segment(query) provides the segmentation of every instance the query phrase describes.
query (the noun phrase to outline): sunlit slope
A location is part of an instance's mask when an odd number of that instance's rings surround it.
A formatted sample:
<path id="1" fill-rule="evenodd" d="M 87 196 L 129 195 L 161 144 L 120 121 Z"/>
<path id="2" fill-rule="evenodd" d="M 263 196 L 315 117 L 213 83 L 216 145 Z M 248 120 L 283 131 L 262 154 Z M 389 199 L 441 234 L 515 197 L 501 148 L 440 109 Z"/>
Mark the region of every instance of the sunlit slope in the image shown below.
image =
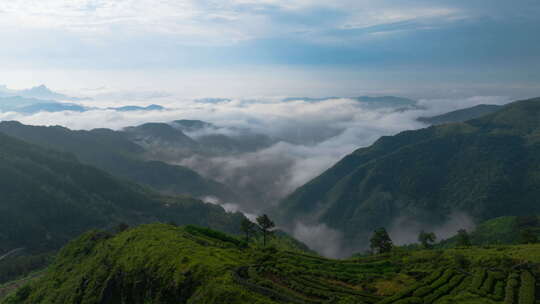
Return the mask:
<path id="1" fill-rule="evenodd" d="M 451 249 L 443 251 L 425 251 L 396 252 L 392 254 L 347 260 L 334 260 L 292 252 L 261 248 L 257 246 L 246 247 L 244 241 L 218 232 L 194 227 L 176 227 L 164 224 L 153 224 L 134 228 L 113 236 L 102 232 L 91 232 L 70 243 L 60 252 L 55 263 L 43 278 L 21 289 L 3 303 L 211 303 L 343 303 L 535 303 L 539 279 L 540 245 Z"/>
<path id="2" fill-rule="evenodd" d="M 405 223 L 410 222 L 428 229 L 448 221 L 452 214 L 464 214 L 479 222 L 496 217 L 540 214 L 540 98 L 513 102 L 492 114 L 462 123 L 446 124 L 413 131 L 406 131 L 394 136 L 382 137 L 370 147 L 359 149 L 347 156 L 330 169 L 298 189 L 281 203 L 279 210 L 284 225 L 305 219 L 325 224 L 331 228 L 341 231 L 349 244 L 365 244 L 372 231 L 379 227 L 391 227 L 398 219 Z"/>

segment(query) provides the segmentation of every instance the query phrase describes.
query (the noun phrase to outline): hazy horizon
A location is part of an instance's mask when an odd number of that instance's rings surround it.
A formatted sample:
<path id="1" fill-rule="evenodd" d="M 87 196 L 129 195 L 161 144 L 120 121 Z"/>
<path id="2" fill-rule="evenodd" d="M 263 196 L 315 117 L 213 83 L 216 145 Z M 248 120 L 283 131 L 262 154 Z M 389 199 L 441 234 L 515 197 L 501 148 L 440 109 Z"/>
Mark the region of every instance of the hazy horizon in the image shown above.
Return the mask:
<path id="1" fill-rule="evenodd" d="M 540 95 L 540 41 L 534 38 L 540 28 L 540 3 L 532 0 L 521 1 L 517 4 L 502 0 L 462 1 L 427 0 L 401 1 L 348 0 L 329 2 L 315 0 L 295 1 L 267 0 L 191 1 L 110 0 L 46 1 L 15 0 L 0 3 L 0 65 L 0 83 L 19 89 L 44 84 L 58 91 L 73 93 L 99 88 L 118 91 L 146 91 L 169 92 L 184 98 L 206 97 L 309 96 L 399 95 L 416 98 L 446 98 L 480 96 L 504 96 L 520 98 Z"/>

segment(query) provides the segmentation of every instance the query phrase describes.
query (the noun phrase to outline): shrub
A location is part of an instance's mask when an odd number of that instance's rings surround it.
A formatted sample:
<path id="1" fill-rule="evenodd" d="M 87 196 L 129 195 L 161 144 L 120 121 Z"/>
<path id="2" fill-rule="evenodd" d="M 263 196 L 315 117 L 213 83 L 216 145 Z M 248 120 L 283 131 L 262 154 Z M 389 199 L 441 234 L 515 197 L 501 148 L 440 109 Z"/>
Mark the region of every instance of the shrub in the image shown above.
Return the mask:
<path id="1" fill-rule="evenodd" d="M 473 279 L 472 283 L 470 287 L 470 291 L 474 293 L 478 292 L 478 291 L 480 288 L 481 287 L 486 275 L 486 273 L 485 269 L 481 269 L 481 270 L 474 273 Z"/>
<path id="2" fill-rule="evenodd" d="M 466 268 L 468 267 L 470 263 L 466 257 L 463 254 L 457 253 L 453 255 L 453 260 L 456 265 L 457 266 L 461 268 Z"/>
<path id="3" fill-rule="evenodd" d="M 192 225 L 185 226 L 185 230 L 189 233 L 197 235 L 197 234 L 206 236 L 210 238 L 216 239 L 224 242 L 231 243 L 239 247 L 243 248 L 247 247 L 247 243 L 234 237 L 228 235 L 222 232 L 214 230 L 208 228 L 200 227 Z"/>
<path id="4" fill-rule="evenodd" d="M 412 297 L 404 299 L 394 302 L 396 304 L 422 304 L 423 302 L 424 301 L 420 298 L 416 297 Z"/>
<path id="5" fill-rule="evenodd" d="M 487 294 L 491 293 L 492 290 L 496 281 L 495 276 L 493 272 L 489 272 L 488 271 L 487 276 L 482 285 L 480 290 L 483 294 Z"/>
<path id="6" fill-rule="evenodd" d="M 497 281 L 494 288 L 494 297 L 493 295 L 494 300 L 498 301 L 503 300 L 504 296 L 504 294 L 505 286 L 503 281 Z"/>
<path id="7" fill-rule="evenodd" d="M 423 297 L 430 293 L 434 290 L 447 283 L 450 278 L 454 275 L 454 270 L 450 269 L 447 269 L 442 276 L 441 276 L 435 281 L 430 285 L 419 288 L 415 291 L 414 290 L 413 296 L 418 297 Z"/>
<path id="8" fill-rule="evenodd" d="M 518 278 L 519 276 L 515 273 L 513 273 L 508 276 L 507 283 L 505 289 L 505 296 L 504 303 L 507 304 L 511 304 L 515 303 L 515 292 L 516 288 L 519 284 L 518 282 Z"/>
<path id="9" fill-rule="evenodd" d="M 535 300 L 535 280 L 533 276 L 530 272 L 525 270 L 526 271 L 522 271 L 521 276 L 521 285 L 519 291 L 519 304 L 534 304 Z"/>
<path id="10" fill-rule="evenodd" d="M 459 285 L 461 281 L 464 277 L 464 275 L 456 275 L 446 284 L 442 286 L 434 292 L 426 297 L 424 300 L 424 303 L 429 304 L 433 303 L 434 301 L 443 296 L 447 294 L 453 289 Z"/>

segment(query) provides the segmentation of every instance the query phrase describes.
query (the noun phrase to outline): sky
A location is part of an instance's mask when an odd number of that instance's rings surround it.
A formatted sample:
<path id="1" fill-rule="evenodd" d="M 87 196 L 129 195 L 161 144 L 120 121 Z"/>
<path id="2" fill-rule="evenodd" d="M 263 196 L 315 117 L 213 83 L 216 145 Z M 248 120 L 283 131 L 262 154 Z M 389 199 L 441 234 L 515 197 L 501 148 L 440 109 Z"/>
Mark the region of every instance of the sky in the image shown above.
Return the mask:
<path id="1" fill-rule="evenodd" d="M 311 0 L 66 0 L 0 0 L 0 82 L 14 88 L 27 87 L 44 83 L 57 90 L 72 91 L 101 88 L 174 91 L 187 97 L 242 97 L 255 95 L 274 96 L 351 96 L 363 94 L 399 94 L 412 97 L 439 98 L 454 96 L 498 95 L 522 97 L 540 95 L 540 17 L 540 0 L 509 0 L 343 0 L 333 1 Z"/>

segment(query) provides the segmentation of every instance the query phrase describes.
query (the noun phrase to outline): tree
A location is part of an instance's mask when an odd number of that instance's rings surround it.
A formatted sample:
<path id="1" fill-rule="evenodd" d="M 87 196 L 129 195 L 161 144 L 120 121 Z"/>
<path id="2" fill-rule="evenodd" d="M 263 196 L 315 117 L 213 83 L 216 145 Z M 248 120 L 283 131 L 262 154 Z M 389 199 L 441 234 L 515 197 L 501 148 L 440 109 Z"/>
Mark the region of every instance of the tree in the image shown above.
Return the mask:
<path id="1" fill-rule="evenodd" d="M 537 235 L 533 229 L 530 228 L 520 229 L 520 243 L 523 244 L 533 244 L 538 242 L 538 238 Z"/>
<path id="2" fill-rule="evenodd" d="M 458 232 L 457 238 L 458 246 L 462 246 L 466 247 L 471 246 L 470 236 L 469 235 L 466 229 L 459 229 Z"/>
<path id="3" fill-rule="evenodd" d="M 119 223 L 115 228 L 115 230 L 118 234 L 119 233 L 126 231 L 128 228 L 129 230 L 129 225 L 123 222 Z"/>
<path id="4" fill-rule="evenodd" d="M 371 248 L 373 252 L 382 253 L 390 252 L 393 246 L 392 240 L 390 238 L 385 228 L 380 228 L 376 230 L 375 230 L 370 240 L 370 248 Z"/>
<path id="5" fill-rule="evenodd" d="M 275 225 L 273 221 L 271 221 L 269 217 L 265 214 L 263 214 L 263 215 L 256 218 L 257 223 L 259 227 L 263 234 L 263 245 L 266 246 L 267 236 L 271 234 L 273 232 L 271 231 L 275 226 Z"/>
<path id="6" fill-rule="evenodd" d="M 426 232 L 423 230 L 421 230 L 418 236 L 418 240 L 424 248 L 428 249 L 432 248 L 436 240 L 436 236 L 435 233 L 431 232 Z"/>
<path id="7" fill-rule="evenodd" d="M 256 224 L 250 221 L 249 219 L 245 218 L 244 218 L 241 223 L 241 231 L 245 233 L 246 243 L 249 242 L 249 237 L 255 233 L 256 231 Z"/>

